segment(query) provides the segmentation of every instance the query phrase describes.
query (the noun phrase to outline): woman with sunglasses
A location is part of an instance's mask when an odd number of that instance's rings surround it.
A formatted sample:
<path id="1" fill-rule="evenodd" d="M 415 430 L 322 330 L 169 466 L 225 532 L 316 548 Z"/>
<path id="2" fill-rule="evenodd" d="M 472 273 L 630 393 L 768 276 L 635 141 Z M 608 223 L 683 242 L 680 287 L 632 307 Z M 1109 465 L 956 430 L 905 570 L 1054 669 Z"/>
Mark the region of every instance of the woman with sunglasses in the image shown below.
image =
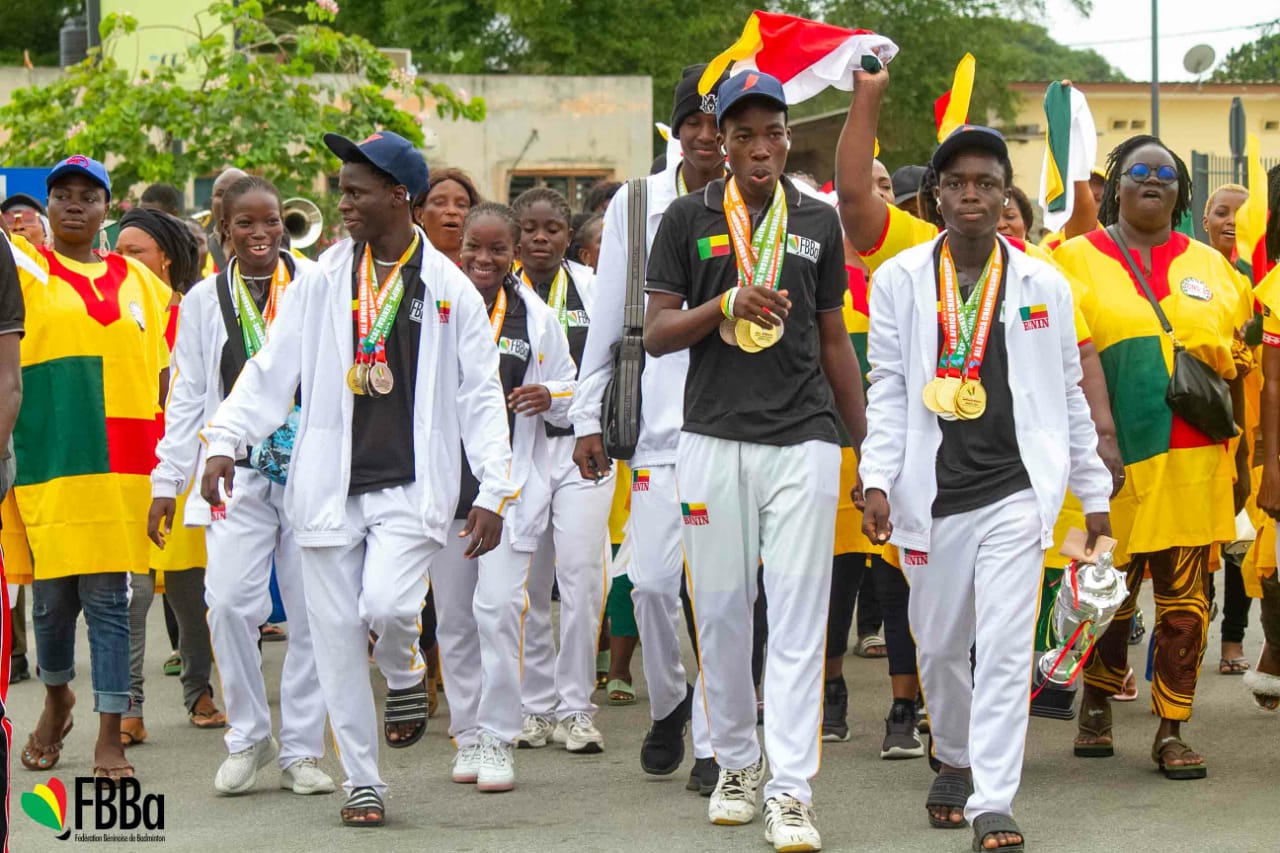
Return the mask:
<path id="1" fill-rule="evenodd" d="M 1207 575 L 1213 545 L 1234 539 L 1234 518 L 1250 491 L 1245 442 L 1217 442 L 1173 413 L 1164 400 L 1173 367 L 1173 338 L 1230 384 L 1237 421 L 1243 416 L 1239 361 L 1234 349 L 1240 296 L 1229 263 L 1217 251 L 1172 230 L 1190 207 L 1191 179 L 1183 162 L 1156 137 L 1136 136 L 1119 145 L 1108 158 L 1108 174 L 1099 217 L 1104 228 L 1070 240 L 1055 251 L 1054 258 L 1072 277 L 1090 284 L 1080 304 L 1108 377 L 1110 399 L 1127 476 L 1125 486 L 1112 502 L 1113 529 L 1119 541 L 1115 563 L 1127 566 L 1129 595 L 1090 659 L 1074 752 L 1079 757 L 1108 757 L 1114 754 L 1109 697 L 1120 691 L 1126 673 L 1129 625 L 1143 577 L 1149 573 L 1154 583 L 1157 620 L 1151 709 L 1160 720 L 1150 756 L 1168 779 L 1203 779 L 1208 772 L 1204 756 L 1181 740 L 1181 723 L 1189 720 L 1207 633 Z M 1166 335 L 1143 286 L 1149 287 L 1174 329 Z"/>

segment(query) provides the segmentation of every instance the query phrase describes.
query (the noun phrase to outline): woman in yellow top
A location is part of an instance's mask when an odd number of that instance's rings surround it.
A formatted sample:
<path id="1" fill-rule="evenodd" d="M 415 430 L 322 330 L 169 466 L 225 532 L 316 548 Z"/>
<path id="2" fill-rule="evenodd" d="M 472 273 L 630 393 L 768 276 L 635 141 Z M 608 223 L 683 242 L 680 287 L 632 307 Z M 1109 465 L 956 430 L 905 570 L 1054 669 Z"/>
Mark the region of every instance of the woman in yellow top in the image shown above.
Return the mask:
<path id="1" fill-rule="evenodd" d="M 145 266 L 115 253 L 97 254 L 93 250 L 110 198 L 110 179 L 101 163 L 78 154 L 56 165 L 47 180 L 53 247 L 33 247 L 19 237 L 14 245 L 28 315 L 22 349 L 24 402 L 14 433 L 18 472 L 14 494 L 34 560 L 33 613 L 39 673 L 47 691 L 44 710 L 20 757 L 25 767 L 44 772 L 55 766 L 72 720 L 76 620 L 83 610 L 88 627 L 95 710 L 99 716 L 93 775 L 115 779 L 134 775 L 121 745 L 120 720 L 130 703 L 129 660 L 128 574 L 148 571 L 149 548 L 145 533 L 163 373 L 169 365 L 164 333 L 164 310 L 171 293 Z"/>
<path id="2" fill-rule="evenodd" d="M 1257 287 L 1257 297 L 1262 306 L 1263 320 L 1262 359 L 1263 384 L 1260 409 L 1260 425 L 1263 448 L 1260 486 L 1257 495 L 1257 508 L 1269 516 L 1272 524 L 1280 517 L 1280 265 L 1271 271 Z M 1245 675 L 1244 682 L 1258 708 L 1270 712 L 1280 711 L 1280 573 L 1273 567 L 1260 580 L 1261 589 L 1260 620 L 1265 640 L 1256 668 Z M 1272 545 L 1276 550 L 1266 558 L 1256 557 L 1257 562 L 1274 562 L 1280 551 L 1272 534 Z M 1273 214 L 1269 228 L 1280 234 L 1280 220 Z"/>
<path id="3" fill-rule="evenodd" d="M 1072 239 L 1055 251 L 1054 258 L 1074 279 L 1089 283 L 1081 305 L 1106 375 L 1119 444 L 1127 475 L 1125 486 L 1112 503 L 1113 528 L 1120 543 L 1116 564 L 1128 564 L 1129 596 L 1095 650 L 1088 667 L 1075 754 L 1099 758 L 1113 754 L 1109 697 L 1120 690 L 1127 668 L 1129 623 L 1144 574 L 1152 575 L 1157 609 L 1152 707 L 1160 721 L 1151 756 L 1168 778 L 1203 778 L 1207 773 L 1203 756 L 1181 740 L 1181 723 L 1189 718 L 1207 633 L 1207 576 L 1212 545 L 1234 538 L 1233 474 L 1242 473 L 1234 494 L 1237 512 L 1247 496 L 1249 479 L 1244 453 L 1234 463 L 1227 442 L 1216 442 L 1174 414 L 1165 401 L 1174 349 L 1113 235 L 1126 243 L 1180 342 L 1226 381 L 1238 377 L 1232 350 L 1240 297 L 1228 263 L 1219 253 L 1171 229 L 1189 208 L 1191 184 L 1185 165 L 1155 137 L 1137 136 L 1119 145 L 1110 156 L 1100 219 L 1107 228 Z M 1237 401 L 1239 383 L 1232 383 Z"/>

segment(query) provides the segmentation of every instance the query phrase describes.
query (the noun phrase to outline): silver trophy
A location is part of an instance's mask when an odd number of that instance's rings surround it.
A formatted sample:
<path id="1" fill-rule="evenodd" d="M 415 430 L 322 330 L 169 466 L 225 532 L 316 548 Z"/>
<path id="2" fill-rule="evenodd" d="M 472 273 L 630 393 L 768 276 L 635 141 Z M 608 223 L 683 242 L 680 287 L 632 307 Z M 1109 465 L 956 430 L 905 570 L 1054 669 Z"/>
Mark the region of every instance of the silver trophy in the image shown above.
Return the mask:
<path id="1" fill-rule="evenodd" d="M 1042 654 L 1037 661 L 1033 688 L 1032 715 L 1071 720 L 1075 713 L 1073 701 L 1076 683 L 1085 659 L 1128 596 L 1125 572 L 1114 567 L 1112 552 L 1101 553 L 1094 563 L 1073 562 L 1064 574 L 1055 599 L 1053 621 L 1059 645 Z"/>

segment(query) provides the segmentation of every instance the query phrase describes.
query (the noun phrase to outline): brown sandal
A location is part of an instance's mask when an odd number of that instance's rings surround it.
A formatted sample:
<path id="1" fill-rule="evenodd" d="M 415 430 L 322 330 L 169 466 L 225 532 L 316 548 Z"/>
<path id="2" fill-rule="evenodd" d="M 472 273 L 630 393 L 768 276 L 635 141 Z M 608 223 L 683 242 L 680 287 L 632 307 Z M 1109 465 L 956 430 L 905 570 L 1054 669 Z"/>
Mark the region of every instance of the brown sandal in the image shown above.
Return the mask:
<path id="1" fill-rule="evenodd" d="M 35 731 L 31 731 L 26 745 L 22 751 L 20 759 L 25 768 L 35 771 L 46 771 L 52 768 L 58 763 L 65 738 L 71 731 L 73 727 L 73 719 L 69 716 L 64 728 L 60 739 L 50 744 L 42 744 L 37 737 Z"/>
<path id="2" fill-rule="evenodd" d="M 122 746 L 127 747 L 143 743 L 147 738 L 148 734 L 142 718 L 123 718 L 120 727 L 120 734 Z"/>
<path id="3" fill-rule="evenodd" d="M 227 722 L 225 714 L 214 705 L 212 698 L 212 688 L 208 688 L 206 692 L 199 698 L 189 711 L 189 718 L 191 723 L 198 728 L 205 729 L 216 729 L 225 727 Z"/>
<path id="4" fill-rule="evenodd" d="M 134 778 L 135 770 L 132 764 L 127 764 L 109 767 L 96 766 L 92 769 L 94 778 L 105 779 L 112 781 L 118 781 L 124 778 Z"/>
<path id="5" fill-rule="evenodd" d="M 1082 702 L 1076 740 L 1073 745 L 1073 753 L 1076 757 L 1099 758 L 1114 756 L 1114 743 L 1097 743 L 1096 738 L 1112 738 L 1112 715 L 1110 701 L 1098 707 L 1089 707 L 1087 703 Z M 1081 742 L 1082 737 L 1093 738 L 1094 742 Z"/>
<path id="6" fill-rule="evenodd" d="M 1157 741 L 1152 747 L 1152 759 L 1166 778 L 1173 780 L 1191 780 L 1202 779 L 1207 776 L 1207 767 L 1201 755 L 1201 762 L 1194 764 L 1169 765 L 1165 762 L 1170 759 L 1184 759 L 1198 754 L 1177 736 L 1168 736 Z"/>

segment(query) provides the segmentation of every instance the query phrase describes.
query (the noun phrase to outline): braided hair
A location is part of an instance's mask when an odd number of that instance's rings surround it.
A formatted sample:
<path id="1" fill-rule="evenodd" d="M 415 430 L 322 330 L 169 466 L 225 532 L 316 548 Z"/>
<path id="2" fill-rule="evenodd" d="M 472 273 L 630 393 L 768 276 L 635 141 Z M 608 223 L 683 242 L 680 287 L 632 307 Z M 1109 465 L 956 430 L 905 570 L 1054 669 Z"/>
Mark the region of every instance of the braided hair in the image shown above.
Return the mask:
<path id="1" fill-rule="evenodd" d="M 1118 223 L 1120 213 L 1118 196 L 1120 179 L 1125 162 L 1133 152 L 1147 145 L 1158 146 L 1168 153 L 1174 162 L 1177 173 L 1178 192 L 1171 215 L 1171 226 L 1176 227 L 1191 209 L 1192 180 L 1184 161 L 1157 137 L 1149 135 L 1138 135 L 1129 138 L 1112 150 L 1107 159 L 1106 179 L 1098 215 L 1099 222 L 1105 227 Z"/>
<path id="2" fill-rule="evenodd" d="M 496 217 L 508 226 L 514 244 L 519 242 L 521 230 L 517 213 L 510 207 L 501 203 L 485 201 L 471 207 L 464 220 L 463 227 L 464 235 L 475 221 L 486 216 Z"/>
<path id="3" fill-rule="evenodd" d="M 517 217 L 524 214 L 531 207 L 535 204 L 544 202 L 551 206 L 558 217 L 562 219 L 567 227 L 571 224 L 572 212 L 569 204 L 565 197 L 557 191 L 548 187 L 534 187 L 520 194 L 513 203 L 512 207 Z"/>

